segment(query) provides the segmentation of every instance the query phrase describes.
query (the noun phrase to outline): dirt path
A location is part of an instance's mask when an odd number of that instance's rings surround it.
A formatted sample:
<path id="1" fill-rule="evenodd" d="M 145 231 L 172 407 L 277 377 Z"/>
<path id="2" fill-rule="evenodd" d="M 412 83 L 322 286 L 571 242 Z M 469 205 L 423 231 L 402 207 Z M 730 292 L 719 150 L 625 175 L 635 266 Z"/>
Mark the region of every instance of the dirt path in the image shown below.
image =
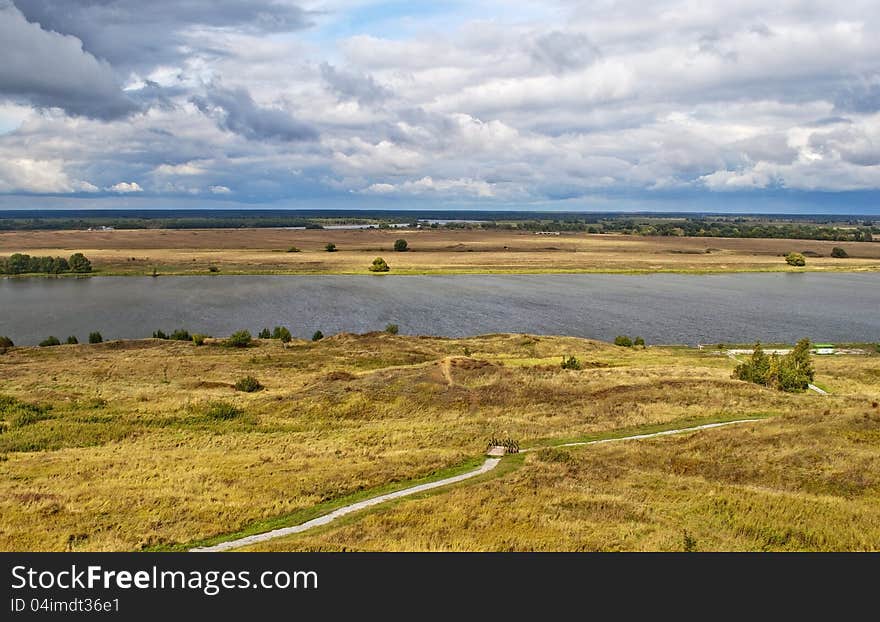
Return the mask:
<path id="1" fill-rule="evenodd" d="M 211 546 L 193 548 L 189 552 L 222 552 L 306 531 L 312 528 L 328 524 L 345 515 L 390 501 L 463 481 L 491 471 L 499 464 L 501 458 L 487 458 L 481 466 L 474 470 L 455 476 L 381 495 L 341 507 L 327 514 L 298 525 L 282 528 L 259 534 L 252 535 L 224 542 Z M 732 421 L 707 424 L 685 428 L 606 439 L 558 444 L 551 447 L 571 447 L 651 438 L 697 431 L 742 423 L 761 421 L 763 419 L 744 419 Z M 544 447 L 535 447 L 522 450 L 523 453 L 540 450 Z"/>

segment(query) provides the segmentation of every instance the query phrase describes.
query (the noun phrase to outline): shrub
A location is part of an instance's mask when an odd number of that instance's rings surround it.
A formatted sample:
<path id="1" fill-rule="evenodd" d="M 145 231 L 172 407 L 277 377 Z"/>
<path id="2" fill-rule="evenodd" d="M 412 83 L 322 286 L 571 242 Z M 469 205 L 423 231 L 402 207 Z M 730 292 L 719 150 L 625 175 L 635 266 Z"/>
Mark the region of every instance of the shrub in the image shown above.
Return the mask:
<path id="1" fill-rule="evenodd" d="M 69 267 L 72 272 L 79 273 L 87 273 L 92 271 L 92 266 L 90 261 L 81 253 L 75 253 L 68 260 Z"/>
<path id="2" fill-rule="evenodd" d="M 408 250 L 408 242 L 404 239 L 397 239 L 394 244 L 394 251 L 399 252 L 404 252 Z"/>
<path id="3" fill-rule="evenodd" d="M 154 330 L 152 337 L 155 339 L 161 339 L 165 340 L 168 339 L 168 335 L 163 332 L 165 331 L 159 330 L 155 331 Z"/>
<path id="4" fill-rule="evenodd" d="M 186 341 L 190 341 L 192 338 L 190 334 L 187 330 L 180 328 L 173 331 L 169 337 L 171 340 Z"/>
<path id="5" fill-rule="evenodd" d="M 291 253 L 296 253 L 301 252 L 300 249 L 295 246 L 292 246 L 288 248 L 286 252 Z"/>
<path id="6" fill-rule="evenodd" d="M 765 385 L 768 381 L 770 369 L 770 359 L 763 350 L 759 341 L 754 346 L 752 355 L 749 360 L 736 366 L 734 370 L 734 377 L 744 381 Z"/>
<path id="7" fill-rule="evenodd" d="M 221 401 L 215 401 L 207 404 L 204 409 L 204 413 L 205 417 L 215 420 L 229 420 L 237 418 L 243 414 L 243 410 L 229 403 Z"/>
<path id="8" fill-rule="evenodd" d="M 644 347 L 646 345 L 645 341 L 642 337 L 638 336 L 633 340 L 633 345 L 636 346 L 640 346 Z"/>
<path id="9" fill-rule="evenodd" d="M 318 341 L 324 338 L 324 337 L 323 333 L 319 330 L 318 330 L 313 334 L 312 339 L 312 341 Z"/>
<path id="10" fill-rule="evenodd" d="M 382 257 L 376 257 L 369 268 L 371 272 L 387 272 L 391 269 Z"/>
<path id="11" fill-rule="evenodd" d="M 631 339 L 627 336 L 623 335 L 620 335 L 614 338 L 614 345 L 625 347 L 632 347 L 633 343 Z"/>
<path id="12" fill-rule="evenodd" d="M 388 323 L 385 328 L 385 332 L 392 335 L 397 335 L 399 332 L 399 328 L 398 324 Z"/>
<path id="13" fill-rule="evenodd" d="M 12 340 L 7 336 L 0 336 L 0 348 L 9 348 L 14 346 L 14 344 Z"/>
<path id="14" fill-rule="evenodd" d="M 542 462 L 559 463 L 568 463 L 572 462 L 572 457 L 570 453 L 566 451 L 548 447 L 540 450 L 537 454 L 537 458 Z"/>
<path id="15" fill-rule="evenodd" d="M 562 359 L 561 368 L 563 369 L 578 370 L 582 369 L 582 365 L 576 357 L 572 356 L 565 356 L 563 355 Z"/>
<path id="16" fill-rule="evenodd" d="M 836 258 L 848 258 L 849 256 L 847 252 L 843 248 L 839 247 L 834 247 L 831 252 L 831 257 Z"/>
<path id="17" fill-rule="evenodd" d="M 206 337 L 205 335 L 199 334 L 193 334 L 192 336 L 192 340 L 195 345 L 196 346 L 200 346 L 204 345 Z"/>
<path id="18" fill-rule="evenodd" d="M 268 328 L 263 328 L 258 334 L 258 338 L 263 339 L 268 339 L 272 338 L 272 334 Z"/>
<path id="19" fill-rule="evenodd" d="M 273 330 L 272 334 L 272 338 L 280 340 L 283 343 L 289 343 L 292 339 L 292 335 L 290 331 L 287 327 L 281 326 L 276 326 Z"/>
<path id="20" fill-rule="evenodd" d="M 89 343 L 92 344 L 103 343 L 103 338 L 100 332 L 95 331 L 89 334 Z"/>
<path id="21" fill-rule="evenodd" d="M 251 393 L 258 391 L 264 388 L 262 384 L 257 379 L 252 376 L 247 376 L 240 379 L 235 383 L 234 388 L 238 391 Z"/>
<path id="22" fill-rule="evenodd" d="M 16 398 L 0 395 L 0 418 L 6 419 L 10 427 L 15 428 L 32 424 L 44 419 L 50 418 L 48 411 L 52 407 L 19 401 Z"/>
<path id="23" fill-rule="evenodd" d="M 61 344 L 60 340 L 54 336 L 50 336 L 39 343 L 39 347 L 45 347 L 56 346 Z"/>
<path id="24" fill-rule="evenodd" d="M 79 343 L 78 340 L 79 339 L 75 336 L 72 335 L 67 338 L 66 343 L 70 345 L 75 345 Z"/>
<path id="25" fill-rule="evenodd" d="M 226 340 L 225 345 L 229 347 L 234 347 L 241 348 L 248 347 L 252 341 L 252 337 L 249 331 L 245 330 L 241 330 L 234 333 Z"/>
<path id="26" fill-rule="evenodd" d="M 219 268 L 216 266 L 213 265 L 209 266 L 209 272 L 213 273 L 217 273 L 219 272 Z"/>
<path id="27" fill-rule="evenodd" d="M 806 262 L 803 254 L 799 253 L 792 252 L 785 256 L 786 263 L 793 266 L 805 266 Z"/>
<path id="28" fill-rule="evenodd" d="M 337 250 L 337 246 L 333 243 L 327 243 L 325 246 L 325 251 L 328 252 L 336 252 Z"/>

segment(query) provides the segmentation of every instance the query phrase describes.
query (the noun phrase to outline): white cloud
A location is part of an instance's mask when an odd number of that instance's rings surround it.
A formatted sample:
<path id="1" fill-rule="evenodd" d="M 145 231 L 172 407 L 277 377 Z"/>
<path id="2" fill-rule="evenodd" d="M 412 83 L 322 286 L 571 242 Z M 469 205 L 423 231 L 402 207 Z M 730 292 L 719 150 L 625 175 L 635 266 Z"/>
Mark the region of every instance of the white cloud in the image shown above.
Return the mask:
<path id="1" fill-rule="evenodd" d="M 225 186 L 221 185 L 212 185 L 209 189 L 212 194 L 222 195 L 227 194 L 231 194 L 231 189 Z"/>
<path id="2" fill-rule="evenodd" d="M 0 158 L 0 192 L 5 193 L 17 192 L 40 193 L 58 193 L 93 192 L 97 190 L 95 186 L 87 182 L 78 180 L 72 180 L 66 171 L 62 160 L 38 160 L 30 158 Z"/>
<path id="3" fill-rule="evenodd" d="M 143 190 L 139 184 L 135 182 L 120 182 L 107 188 L 108 191 L 122 194 L 143 192 Z"/>

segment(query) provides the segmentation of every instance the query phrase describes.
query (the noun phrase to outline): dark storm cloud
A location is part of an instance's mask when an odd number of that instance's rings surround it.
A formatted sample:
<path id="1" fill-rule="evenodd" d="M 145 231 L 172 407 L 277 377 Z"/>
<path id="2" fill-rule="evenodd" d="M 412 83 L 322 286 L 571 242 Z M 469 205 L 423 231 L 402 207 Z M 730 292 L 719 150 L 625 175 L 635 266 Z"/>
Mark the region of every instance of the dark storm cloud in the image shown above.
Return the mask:
<path id="1" fill-rule="evenodd" d="M 203 113 L 214 119 L 224 129 L 233 132 L 251 140 L 279 140 L 288 142 L 314 140 L 318 138 L 318 133 L 313 126 L 298 121 L 281 109 L 261 107 L 255 103 L 249 93 L 243 89 L 227 89 L 220 87 L 211 87 L 206 95 L 193 97 L 192 101 Z"/>
<path id="2" fill-rule="evenodd" d="M 23 16 L 11 3 L 0 0 L 0 90 L 0 95 L 15 100 L 27 101 L 39 107 L 59 107 L 74 115 L 105 119 L 120 118 L 138 109 L 138 105 L 123 94 L 112 67 L 83 50 L 78 39 L 41 29 L 39 25 L 27 22 Z"/>
<path id="3" fill-rule="evenodd" d="M 370 104 L 382 101 L 392 96 L 391 91 L 377 83 L 370 75 L 338 69 L 329 63 L 325 62 L 320 65 L 321 76 L 333 92 L 343 100 L 356 100 L 361 104 Z"/>
<path id="4" fill-rule="evenodd" d="M 107 60 L 115 66 L 134 67 L 150 67 L 184 56 L 185 50 L 183 32 L 190 27 L 234 28 L 239 31 L 268 32 L 283 32 L 301 29 L 309 25 L 308 14 L 295 4 L 278 0 L 66 0 L 14 0 L 15 4 L 29 21 L 39 23 L 45 29 L 74 36 L 81 40 L 86 51 Z"/>

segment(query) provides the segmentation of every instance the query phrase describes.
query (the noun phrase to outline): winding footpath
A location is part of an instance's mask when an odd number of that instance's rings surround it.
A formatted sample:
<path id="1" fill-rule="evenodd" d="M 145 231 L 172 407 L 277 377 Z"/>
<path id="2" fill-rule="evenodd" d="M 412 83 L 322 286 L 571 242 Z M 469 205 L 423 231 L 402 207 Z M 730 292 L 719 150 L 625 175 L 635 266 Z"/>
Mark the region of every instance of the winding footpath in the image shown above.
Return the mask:
<path id="1" fill-rule="evenodd" d="M 190 552 L 221 552 L 259 543 L 285 536 L 304 532 L 313 528 L 328 524 L 343 516 L 393 500 L 464 481 L 492 471 L 502 459 L 490 457 L 477 469 L 458 475 L 381 495 L 341 507 L 327 514 L 300 524 L 223 542 L 215 545 L 190 549 Z M 725 426 L 764 420 L 751 418 L 662 431 L 621 437 L 579 442 L 563 443 L 547 447 L 574 447 L 615 442 L 645 439 L 692 432 Z M 521 450 L 521 453 L 537 451 L 546 447 L 534 447 Z"/>

